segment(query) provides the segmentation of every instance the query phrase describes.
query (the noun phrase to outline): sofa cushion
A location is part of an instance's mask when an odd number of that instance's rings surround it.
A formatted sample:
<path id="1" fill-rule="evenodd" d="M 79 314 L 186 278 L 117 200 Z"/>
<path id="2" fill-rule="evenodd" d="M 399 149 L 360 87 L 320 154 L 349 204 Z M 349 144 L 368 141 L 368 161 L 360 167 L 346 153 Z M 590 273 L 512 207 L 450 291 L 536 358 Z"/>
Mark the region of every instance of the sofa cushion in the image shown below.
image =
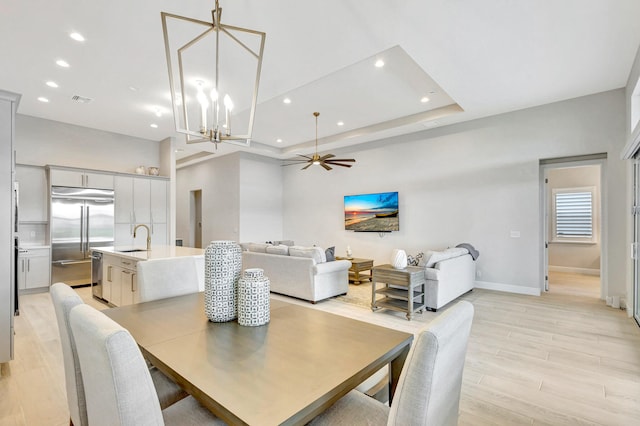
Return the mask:
<path id="1" fill-rule="evenodd" d="M 273 245 L 266 247 L 266 253 L 270 254 L 285 255 L 289 255 L 289 247 L 286 245 Z"/>
<path id="2" fill-rule="evenodd" d="M 424 264 L 420 266 L 424 266 L 427 268 L 432 268 L 435 264 L 444 260 L 450 259 L 456 257 L 462 256 L 469 253 L 467 249 L 463 248 L 449 248 L 443 251 L 427 251 L 424 258 Z"/>
<path id="3" fill-rule="evenodd" d="M 266 248 L 272 245 L 265 243 L 250 243 L 249 246 L 249 251 L 253 252 L 257 252 L 266 253 Z"/>
<path id="4" fill-rule="evenodd" d="M 311 258 L 317 263 L 322 263 L 326 262 L 326 256 L 324 251 L 319 247 L 290 246 L 289 249 L 289 255 L 291 256 Z"/>

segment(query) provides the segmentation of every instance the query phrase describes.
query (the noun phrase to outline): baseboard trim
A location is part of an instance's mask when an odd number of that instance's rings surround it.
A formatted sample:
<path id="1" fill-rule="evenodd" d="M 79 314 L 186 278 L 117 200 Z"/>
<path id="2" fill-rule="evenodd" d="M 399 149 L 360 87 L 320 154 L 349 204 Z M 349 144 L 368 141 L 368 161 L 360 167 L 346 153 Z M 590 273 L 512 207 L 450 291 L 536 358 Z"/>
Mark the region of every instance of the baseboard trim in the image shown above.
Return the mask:
<path id="1" fill-rule="evenodd" d="M 600 276 L 600 269 L 584 268 L 571 267 L 561 266 L 555 266 L 549 265 L 548 267 L 549 271 L 556 272 L 563 272 L 580 274 L 594 276 Z"/>
<path id="2" fill-rule="evenodd" d="M 539 288 L 525 287 L 516 285 L 499 283 L 482 281 L 475 281 L 475 288 L 513 293 L 527 295 L 540 296 L 541 293 Z"/>

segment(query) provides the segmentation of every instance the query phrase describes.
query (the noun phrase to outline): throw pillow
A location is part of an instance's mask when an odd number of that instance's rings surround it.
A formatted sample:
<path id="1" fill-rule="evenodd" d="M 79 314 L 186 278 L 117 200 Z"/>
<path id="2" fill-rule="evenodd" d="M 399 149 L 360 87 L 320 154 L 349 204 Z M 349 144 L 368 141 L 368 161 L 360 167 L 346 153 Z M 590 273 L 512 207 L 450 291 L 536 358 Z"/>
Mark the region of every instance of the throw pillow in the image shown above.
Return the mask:
<path id="1" fill-rule="evenodd" d="M 285 255 L 289 255 L 289 247 L 285 245 L 274 245 L 272 246 L 268 246 L 266 249 L 266 253 L 270 254 Z"/>
<path id="2" fill-rule="evenodd" d="M 422 251 L 415 256 L 409 255 L 407 257 L 407 262 L 409 266 L 418 266 L 420 262 L 424 255 L 424 254 Z"/>
<path id="3" fill-rule="evenodd" d="M 449 248 L 443 251 L 428 251 L 425 257 L 425 267 L 431 268 L 437 263 L 441 261 L 464 255 L 469 253 L 467 249 L 461 248 Z"/>
<path id="4" fill-rule="evenodd" d="M 253 252 L 257 252 L 266 253 L 266 248 L 271 245 L 270 244 L 262 243 L 250 243 L 249 246 L 249 251 Z"/>
<path id="5" fill-rule="evenodd" d="M 322 263 L 326 262 L 326 258 L 324 250 L 318 247 L 291 246 L 289 249 L 289 256 L 311 258 L 317 263 Z"/>
<path id="6" fill-rule="evenodd" d="M 328 262 L 335 261 L 335 246 L 334 246 L 327 248 L 325 251 L 326 261 Z"/>

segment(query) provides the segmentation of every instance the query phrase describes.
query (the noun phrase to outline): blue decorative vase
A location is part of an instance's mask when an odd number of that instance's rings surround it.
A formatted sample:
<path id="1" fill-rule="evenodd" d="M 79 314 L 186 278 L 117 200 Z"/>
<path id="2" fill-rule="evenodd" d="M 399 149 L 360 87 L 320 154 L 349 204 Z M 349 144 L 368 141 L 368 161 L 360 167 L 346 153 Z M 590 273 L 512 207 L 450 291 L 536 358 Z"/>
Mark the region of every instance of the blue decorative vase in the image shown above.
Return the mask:
<path id="1" fill-rule="evenodd" d="M 225 322 L 233 320 L 237 317 L 237 286 L 242 267 L 241 247 L 235 241 L 212 241 L 205 251 L 205 312 L 208 319 L 213 322 Z"/>

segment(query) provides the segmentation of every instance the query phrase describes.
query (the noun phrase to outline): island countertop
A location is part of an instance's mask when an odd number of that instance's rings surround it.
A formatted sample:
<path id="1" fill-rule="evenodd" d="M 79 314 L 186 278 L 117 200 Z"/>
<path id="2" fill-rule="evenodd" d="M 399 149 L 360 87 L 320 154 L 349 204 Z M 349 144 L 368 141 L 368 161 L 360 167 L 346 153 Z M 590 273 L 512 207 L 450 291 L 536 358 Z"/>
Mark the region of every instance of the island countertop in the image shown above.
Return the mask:
<path id="1" fill-rule="evenodd" d="M 116 256 L 128 259 L 132 259 L 138 261 L 142 260 L 142 261 L 154 259 L 163 259 L 176 257 L 204 255 L 205 250 L 197 248 L 177 246 L 159 245 L 161 246 L 153 246 L 151 250 L 147 251 L 143 249 L 140 251 L 126 252 L 124 251 L 135 249 L 134 247 L 127 247 L 123 246 L 113 247 L 97 247 L 92 249 L 93 251 L 100 252 L 104 254 Z"/>

